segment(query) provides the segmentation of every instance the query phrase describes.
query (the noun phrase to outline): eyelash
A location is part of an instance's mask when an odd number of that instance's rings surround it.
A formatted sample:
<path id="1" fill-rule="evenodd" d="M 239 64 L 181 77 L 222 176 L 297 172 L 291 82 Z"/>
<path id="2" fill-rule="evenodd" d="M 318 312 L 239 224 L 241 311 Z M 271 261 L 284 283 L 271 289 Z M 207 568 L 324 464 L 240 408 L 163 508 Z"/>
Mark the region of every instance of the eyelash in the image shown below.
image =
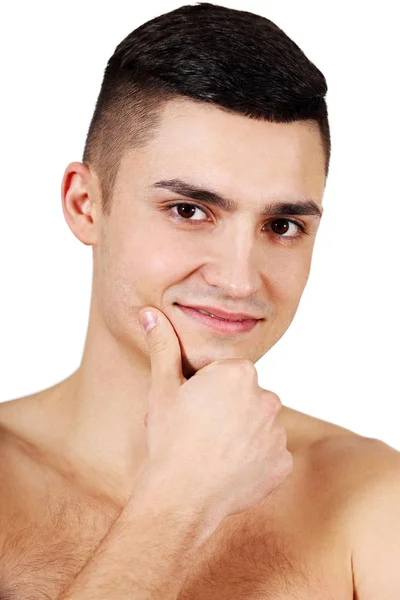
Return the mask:
<path id="1" fill-rule="evenodd" d="M 299 222 L 293 219 L 289 219 L 285 217 L 277 218 L 273 218 L 272 222 L 282 220 L 295 224 L 301 232 L 293 236 L 285 236 L 281 234 L 274 234 L 284 243 L 290 243 L 295 242 L 305 236 L 303 235 L 308 235 L 308 232 L 305 226 Z M 169 213 L 173 220 L 180 221 L 188 222 L 192 223 L 191 218 L 186 219 L 175 213 L 172 213 L 172 209 L 178 206 L 189 206 L 198 209 L 207 214 L 205 210 L 201 207 L 193 203 L 183 202 L 179 202 L 172 204 L 166 205 L 162 210 Z M 198 221 L 198 223 L 202 223 L 205 221 Z"/>

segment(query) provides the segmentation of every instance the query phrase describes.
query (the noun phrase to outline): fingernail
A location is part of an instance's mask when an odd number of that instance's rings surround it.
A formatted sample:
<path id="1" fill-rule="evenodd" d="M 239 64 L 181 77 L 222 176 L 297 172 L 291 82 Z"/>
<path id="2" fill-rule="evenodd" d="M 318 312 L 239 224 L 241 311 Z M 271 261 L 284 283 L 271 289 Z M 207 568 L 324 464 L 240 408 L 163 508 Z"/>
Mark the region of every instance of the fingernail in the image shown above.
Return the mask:
<path id="1" fill-rule="evenodd" d="M 143 329 L 146 334 L 157 324 L 158 320 L 158 318 L 156 314 L 150 311 L 146 311 L 140 315 L 140 322 Z"/>

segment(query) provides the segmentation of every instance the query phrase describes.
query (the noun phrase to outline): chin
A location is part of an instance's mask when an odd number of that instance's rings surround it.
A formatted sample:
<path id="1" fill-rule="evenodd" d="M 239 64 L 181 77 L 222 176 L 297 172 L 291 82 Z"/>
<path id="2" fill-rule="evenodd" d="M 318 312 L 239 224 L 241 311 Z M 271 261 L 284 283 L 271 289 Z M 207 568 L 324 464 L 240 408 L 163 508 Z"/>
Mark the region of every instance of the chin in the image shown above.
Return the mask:
<path id="1" fill-rule="evenodd" d="M 182 373 L 185 378 L 189 379 L 199 371 L 209 365 L 216 361 L 231 358 L 235 358 L 232 356 L 227 356 L 226 352 L 222 355 L 211 354 L 192 357 L 192 360 L 188 359 L 186 354 L 182 352 Z"/>
<path id="2" fill-rule="evenodd" d="M 187 356 L 182 353 L 182 374 L 186 379 L 190 379 L 197 371 L 214 361 L 210 360 L 196 361 L 195 362 L 188 360 Z M 201 364 L 198 363 L 201 362 Z"/>
<path id="3" fill-rule="evenodd" d="M 222 360 L 236 357 L 237 353 L 234 348 L 218 347 L 220 348 L 208 347 L 208 353 L 207 350 L 207 345 L 205 342 L 202 350 L 198 348 L 198 343 L 196 350 L 186 352 L 185 347 L 178 335 L 181 352 L 182 374 L 186 379 L 190 379 L 194 375 L 200 370 L 204 368 L 208 365 L 218 360 Z"/>

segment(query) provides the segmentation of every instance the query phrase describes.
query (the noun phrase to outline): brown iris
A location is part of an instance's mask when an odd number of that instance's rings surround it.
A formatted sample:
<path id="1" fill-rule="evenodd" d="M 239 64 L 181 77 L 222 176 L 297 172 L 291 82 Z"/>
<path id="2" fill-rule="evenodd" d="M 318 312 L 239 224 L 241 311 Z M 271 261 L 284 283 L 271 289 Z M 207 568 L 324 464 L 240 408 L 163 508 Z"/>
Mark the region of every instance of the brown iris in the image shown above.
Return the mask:
<path id="1" fill-rule="evenodd" d="M 181 204 L 176 207 L 179 214 L 179 211 L 183 211 L 183 215 L 179 215 L 185 217 L 193 216 L 194 212 L 195 212 L 197 207 L 193 206 L 189 204 Z M 189 215 L 188 212 L 189 211 L 193 211 L 193 214 Z"/>
<path id="2" fill-rule="evenodd" d="M 279 234 L 277 235 L 281 235 L 287 232 L 289 228 L 289 223 L 287 219 L 277 219 L 271 223 L 271 228 L 273 232 Z"/>

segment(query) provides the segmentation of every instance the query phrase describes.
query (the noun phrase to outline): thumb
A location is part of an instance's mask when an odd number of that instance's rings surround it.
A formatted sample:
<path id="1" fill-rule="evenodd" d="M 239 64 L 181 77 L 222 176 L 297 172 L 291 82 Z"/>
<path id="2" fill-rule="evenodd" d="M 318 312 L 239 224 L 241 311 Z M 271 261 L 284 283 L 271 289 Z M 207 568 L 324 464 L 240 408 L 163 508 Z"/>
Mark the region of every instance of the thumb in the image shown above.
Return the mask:
<path id="1" fill-rule="evenodd" d="M 163 312 L 153 307 L 145 307 L 139 311 L 139 321 L 142 326 L 148 349 L 151 365 L 151 395 L 154 397 L 174 397 L 179 388 L 186 380 L 183 376 L 182 371 L 182 360 L 180 343 L 172 324 Z M 150 323 L 146 313 L 150 312 L 154 317 L 152 321 L 153 325 L 146 330 L 146 323 Z"/>

